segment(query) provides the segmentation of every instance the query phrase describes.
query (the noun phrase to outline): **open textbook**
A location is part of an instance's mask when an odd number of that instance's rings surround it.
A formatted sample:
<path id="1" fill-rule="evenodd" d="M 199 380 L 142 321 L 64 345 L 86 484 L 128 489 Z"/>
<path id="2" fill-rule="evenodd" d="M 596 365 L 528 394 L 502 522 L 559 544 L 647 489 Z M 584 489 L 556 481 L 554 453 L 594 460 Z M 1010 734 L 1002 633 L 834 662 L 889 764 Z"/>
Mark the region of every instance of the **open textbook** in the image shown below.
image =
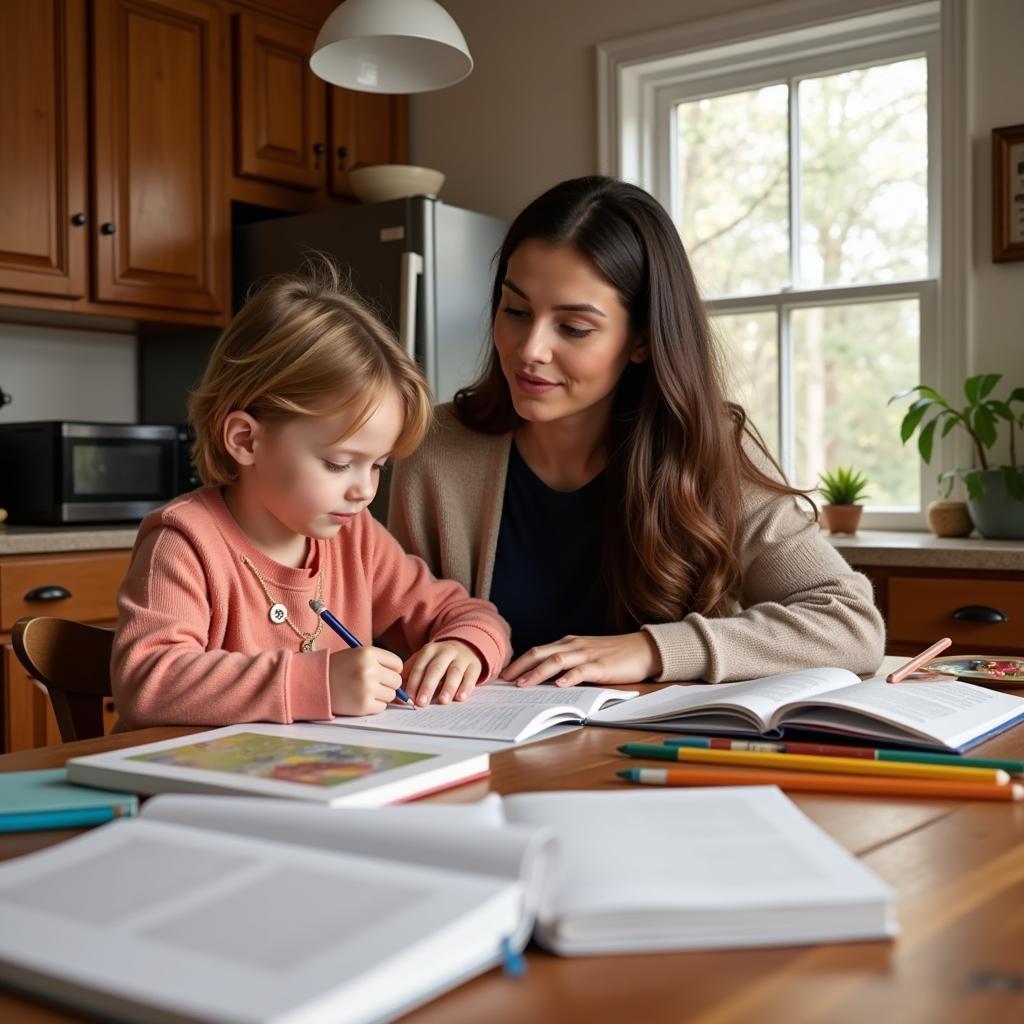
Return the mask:
<path id="1" fill-rule="evenodd" d="M 750 681 L 716 685 L 670 686 L 590 716 L 590 723 L 671 732 L 700 732 L 775 735 L 806 731 L 833 733 L 943 751 L 962 751 L 1024 719 L 1024 698 L 957 681 L 889 684 L 880 678 L 861 682 L 855 674 L 839 668 L 820 668 L 792 672 Z"/>
<path id="2" fill-rule="evenodd" d="M 477 804 L 337 810 L 277 800 L 181 795 L 155 797 L 136 818 L 123 820 L 0 866 L 0 981 L 101 1016 L 130 1020 L 361 1024 L 390 1019 L 500 962 L 534 935 L 539 943 L 562 955 L 795 944 L 884 938 L 895 934 L 892 894 L 870 871 L 811 822 L 775 787 L 642 793 L 571 792 L 491 797 Z"/>
<path id="3" fill-rule="evenodd" d="M 370 807 L 412 799 L 489 774 L 489 755 L 485 752 L 461 750 L 432 738 L 368 737 L 367 733 L 309 724 L 281 725 L 254 723 L 214 729 L 193 735 L 69 759 L 66 778 L 74 784 L 146 794 L 170 792 L 261 795 L 295 799 L 339 807 Z"/>
<path id="4" fill-rule="evenodd" d="M 600 709 L 636 697 L 639 691 L 588 687 L 561 688 L 550 686 L 519 688 L 510 683 L 498 682 L 476 688 L 467 701 L 431 705 L 414 710 L 404 705 L 392 704 L 381 713 L 369 716 L 337 718 L 332 723 L 341 727 L 518 743 L 554 726 L 567 723 L 582 724 L 592 720 Z"/>

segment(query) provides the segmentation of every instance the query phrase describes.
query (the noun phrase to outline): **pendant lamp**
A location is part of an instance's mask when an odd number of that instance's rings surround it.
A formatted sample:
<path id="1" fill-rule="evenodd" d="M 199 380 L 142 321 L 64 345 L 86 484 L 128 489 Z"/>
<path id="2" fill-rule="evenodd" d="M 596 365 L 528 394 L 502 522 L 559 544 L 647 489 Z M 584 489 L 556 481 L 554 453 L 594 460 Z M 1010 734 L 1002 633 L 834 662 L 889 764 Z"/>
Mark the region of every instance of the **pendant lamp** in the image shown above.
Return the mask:
<path id="1" fill-rule="evenodd" d="M 327 82 L 347 89 L 372 93 L 405 94 L 431 91 L 455 84 L 468 76 L 474 65 L 464 37 L 454 20 L 435 0 L 345 0 L 330 15 L 318 34 L 310 61 L 312 71 Z"/>

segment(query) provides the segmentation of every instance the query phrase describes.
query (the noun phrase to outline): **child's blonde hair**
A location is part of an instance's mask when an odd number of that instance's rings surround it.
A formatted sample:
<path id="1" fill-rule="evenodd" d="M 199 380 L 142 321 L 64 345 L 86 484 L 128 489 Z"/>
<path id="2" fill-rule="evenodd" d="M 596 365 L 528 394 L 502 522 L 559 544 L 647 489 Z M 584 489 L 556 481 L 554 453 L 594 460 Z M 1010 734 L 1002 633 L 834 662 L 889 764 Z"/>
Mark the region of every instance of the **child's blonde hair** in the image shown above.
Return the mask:
<path id="1" fill-rule="evenodd" d="M 293 417 L 333 415 L 350 408 L 354 413 L 349 433 L 357 431 L 372 414 L 387 389 L 392 388 L 404 405 L 404 424 L 394 455 L 401 458 L 417 448 L 432 419 L 430 392 L 417 366 L 398 344 L 388 329 L 346 288 L 336 265 L 324 257 L 309 261 L 300 274 L 276 276 L 247 301 L 222 334 L 212 352 L 201 383 L 189 398 L 189 417 L 195 433 L 193 460 L 203 482 L 222 486 L 237 482 L 238 466 L 223 444 L 223 426 L 229 412 L 243 410 L 261 422 L 278 421 Z"/>

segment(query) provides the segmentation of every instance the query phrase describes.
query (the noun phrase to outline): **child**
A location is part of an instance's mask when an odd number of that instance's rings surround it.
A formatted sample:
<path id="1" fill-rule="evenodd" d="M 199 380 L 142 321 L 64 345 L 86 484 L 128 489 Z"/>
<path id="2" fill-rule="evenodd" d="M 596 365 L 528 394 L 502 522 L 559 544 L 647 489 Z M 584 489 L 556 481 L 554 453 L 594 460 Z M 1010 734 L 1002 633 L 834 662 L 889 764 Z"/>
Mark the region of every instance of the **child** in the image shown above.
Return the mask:
<path id="1" fill-rule="evenodd" d="M 471 598 L 459 584 L 435 579 L 420 559 L 409 556 L 367 510 L 387 457 L 407 455 L 419 444 L 431 420 L 430 397 L 419 371 L 379 322 L 340 287 L 336 269 L 327 265 L 320 279 L 277 277 L 245 305 L 220 338 L 190 405 L 196 466 L 206 485 L 150 514 L 141 525 L 129 570 L 118 595 L 119 617 L 112 658 L 112 684 L 122 729 L 164 724 L 220 725 L 258 720 L 284 723 L 380 712 L 403 685 L 417 705 L 465 699 L 477 684 L 497 675 L 510 656 L 508 627 L 489 602 Z M 351 649 L 308 606 L 320 598 L 365 645 L 386 631 L 414 655 L 404 664 L 395 653 L 371 646 Z"/>

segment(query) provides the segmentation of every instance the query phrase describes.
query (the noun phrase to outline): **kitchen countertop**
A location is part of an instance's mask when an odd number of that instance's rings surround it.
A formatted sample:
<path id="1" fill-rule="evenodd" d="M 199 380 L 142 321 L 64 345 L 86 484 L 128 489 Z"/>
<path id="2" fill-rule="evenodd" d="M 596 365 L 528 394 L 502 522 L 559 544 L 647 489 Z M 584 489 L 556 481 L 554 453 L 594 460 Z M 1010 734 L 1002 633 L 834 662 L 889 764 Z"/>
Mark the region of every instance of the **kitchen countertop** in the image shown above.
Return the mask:
<path id="1" fill-rule="evenodd" d="M 883 531 L 862 531 L 854 536 L 824 534 L 837 550 L 853 565 L 1017 571 L 1024 572 L 1024 541 L 1000 541 L 977 538 L 939 538 L 925 532 Z M 129 549 L 133 546 L 138 525 L 49 527 L 16 526 L 0 524 L 0 555 L 43 554 L 97 550 Z"/>
<path id="2" fill-rule="evenodd" d="M 824 535 L 852 566 L 888 566 L 918 568 L 996 570 L 1024 572 L 1024 541 L 990 540 L 977 537 L 957 538 L 940 538 L 926 532 L 884 531 L 865 530 L 853 535 Z"/>
<path id="3" fill-rule="evenodd" d="M 21 526 L 2 524 L 0 528 L 0 555 L 41 554 L 119 549 L 129 549 L 133 546 L 138 528 L 138 524 L 127 524 L 116 526 L 87 526 L 55 527 Z"/>

